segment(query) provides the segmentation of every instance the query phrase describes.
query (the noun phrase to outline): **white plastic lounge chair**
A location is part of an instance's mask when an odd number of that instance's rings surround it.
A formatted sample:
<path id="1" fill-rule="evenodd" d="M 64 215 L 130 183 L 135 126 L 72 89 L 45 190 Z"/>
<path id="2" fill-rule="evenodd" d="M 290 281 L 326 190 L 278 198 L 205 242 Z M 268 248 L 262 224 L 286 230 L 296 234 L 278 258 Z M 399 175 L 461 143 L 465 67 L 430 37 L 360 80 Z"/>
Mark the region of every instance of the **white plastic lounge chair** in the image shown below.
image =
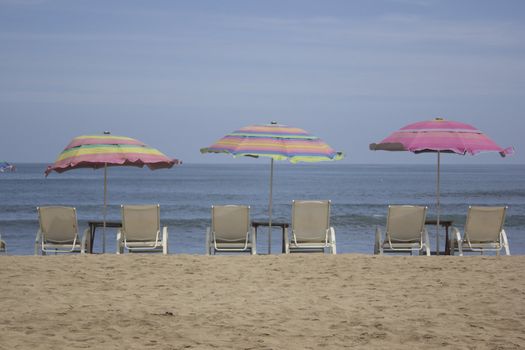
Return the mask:
<path id="1" fill-rule="evenodd" d="M 452 227 L 452 236 L 450 240 L 451 254 L 453 255 L 454 251 L 458 251 L 461 257 L 465 251 L 472 252 L 479 252 L 482 254 L 488 251 L 495 251 L 498 256 L 503 248 L 506 255 L 510 255 L 510 249 L 506 234 L 503 228 L 506 211 L 507 207 L 483 207 L 469 206 L 463 236 L 462 238 L 460 232 L 456 227 Z"/>
<path id="2" fill-rule="evenodd" d="M 292 203 L 292 212 L 291 235 L 289 238 L 288 229 L 285 230 L 285 252 L 288 254 L 294 252 L 324 252 L 327 248 L 331 254 L 336 254 L 336 247 L 335 232 L 334 228 L 330 226 L 330 208 L 331 202 L 328 200 L 294 200 Z"/>
<path id="3" fill-rule="evenodd" d="M 6 243 L 3 239 L 2 241 L 1 233 L 0 236 L 0 253 L 8 254 L 7 253 L 7 248 Z"/>
<path id="4" fill-rule="evenodd" d="M 206 238 L 206 255 L 215 254 L 218 252 L 249 252 L 254 256 L 256 253 L 256 241 L 255 230 L 251 227 L 250 212 L 250 207 L 242 205 L 221 205 L 212 207 L 211 227 L 207 227 Z"/>
<path id="5" fill-rule="evenodd" d="M 72 207 L 52 206 L 47 207 L 37 207 L 40 228 L 37 233 L 35 241 L 35 249 L 34 254 L 38 255 L 40 251 L 43 256 L 49 253 L 66 253 L 79 252 L 84 254 L 86 250 L 86 239 L 89 235 L 89 229 L 85 229 L 81 242 L 78 233 L 78 227 L 76 209 Z"/>
<path id="6" fill-rule="evenodd" d="M 381 229 L 376 227 L 374 254 L 393 253 L 405 253 L 409 252 L 412 256 L 416 250 L 420 255 L 424 250 L 428 257 L 430 253 L 428 233 L 425 226 L 427 207 L 423 206 L 397 205 L 388 205 L 388 212 L 385 236 L 383 240 Z"/>
<path id="7" fill-rule="evenodd" d="M 166 226 L 163 227 L 161 237 L 160 212 L 160 205 L 121 205 L 122 219 L 122 226 L 117 235 L 117 254 L 122 254 L 126 249 L 129 253 L 138 252 L 161 252 L 165 255 L 168 254 L 168 231 Z"/>

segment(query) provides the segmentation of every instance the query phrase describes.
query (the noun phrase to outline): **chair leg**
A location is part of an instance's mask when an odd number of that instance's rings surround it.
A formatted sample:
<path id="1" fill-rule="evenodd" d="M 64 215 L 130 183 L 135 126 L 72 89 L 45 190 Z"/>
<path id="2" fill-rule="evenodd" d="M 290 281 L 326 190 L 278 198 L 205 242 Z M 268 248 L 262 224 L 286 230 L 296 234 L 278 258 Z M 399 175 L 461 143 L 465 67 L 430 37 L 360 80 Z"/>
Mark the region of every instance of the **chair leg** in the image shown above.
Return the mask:
<path id="1" fill-rule="evenodd" d="M 117 233 L 116 244 L 116 254 L 123 254 L 124 251 L 122 241 L 122 235 L 120 231 Z"/>
<path id="2" fill-rule="evenodd" d="M 87 246 L 89 241 L 90 241 L 89 236 L 89 229 L 86 229 L 82 237 L 81 246 L 81 254 L 86 254 L 86 252 L 88 248 Z"/>
<path id="3" fill-rule="evenodd" d="M 376 226 L 376 228 L 374 236 L 374 255 L 380 254 L 379 253 L 380 237 L 381 235 L 380 230 L 378 226 Z"/>
<path id="4" fill-rule="evenodd" d="M 251 255 L 256 255 L 257 253 L 257 249 L 256 244 L 257 246 L 256 237 L 255 229 L 252 226 L 251 231 L 251 246 L 252 244 L 251 251 Z"/>
<path id="5" fill-rule="evenodd" d="M 167 255 L 168 253 L 168 230 L 166 226 L 164 226 L 163 229 L 162 241 L 163 247 L 163 255 Z"/>
<path id="6" fill-rule="evenodd" d="M 460 231 L 457 228 L 453 227 L 452 228 L 451 248 L 451 255 L 454 255 L 454 253 L 456 249 L 455 245 L 457 245 L 457 248 L 459 256 L 463 256 L 463 240 L 462 240 Z"/>
<path id="7" fill-rule="evenodd" d="M 379 226 L 377 226 L 376 229 L 375 236 L 374 251 L 374 255 L 380 254 L 381 256 L 383 253 L 383 251 L 381 241 L 381 237 L 382 235 Z"/>
<path id="8" fill-rule="evenodd" d="M 424 238 L 425 242 L 424 243 L 426 251 L 426 255 L 429 256 L 431 255 L 430 248 L 430 242 L 428 234 L 428 232 L 425 228 L 423 234 L 424 234 Z"/>
<path id="9" fill-rule="evenodd" d="M 454 255 L 455 249 L 455 241 L 453 237 L 452 236 L 449 240 L 449 249 L 450 255 Z"/>
<path id="10" fill-rule="evenodd" d="M 288 231 L 288 228 L 285 228 L 285 254 L 290 254 L 290 243 Z"/>
<path id="11" fill-rule="evenodd" d="M 510 249 L 507 237 L 505 230 L 502 230 L 501 235 L 502 239 L 500 240 L 504 243 L 503 244 L 505 250 L 505 254 L 509 256 L 511 255 L 510 253 Z"/>
<path id="12" fill-rule="evenodd" d="M 330 248 L 332 254 L 335 255 L 337 254 L 336 242 L 335 229 L 332 227 L 330 227 L 330 239 L 331 243 Z"/>
<path id="13" fill-rule="evenodd" d="M 40 245 L 41 247 L 41 242 L 40 242 L 42 238 L 41 232 L 42 231 L 38 230 L 36 236 L 34 244 L 34 255 L 39 255 Z"/>
<path id="14" fill-rule="evenodd" d="M 207 256 L 209 256 L 211 253 L 211 243 L 210 228 L 208 227 L 206 232 L 205 245 L 205 251 Z"/>

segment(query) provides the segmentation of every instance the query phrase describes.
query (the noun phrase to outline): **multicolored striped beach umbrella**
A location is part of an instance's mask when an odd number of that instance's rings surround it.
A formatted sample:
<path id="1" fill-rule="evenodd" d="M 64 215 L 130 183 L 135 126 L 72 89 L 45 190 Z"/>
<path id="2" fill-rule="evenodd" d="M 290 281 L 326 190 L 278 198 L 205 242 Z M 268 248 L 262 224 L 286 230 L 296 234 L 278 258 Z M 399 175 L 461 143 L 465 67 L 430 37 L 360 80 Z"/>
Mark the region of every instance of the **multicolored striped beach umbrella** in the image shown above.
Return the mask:
<path id="1" fill-rule="evenodd" d="M 209 147 L 201 149 L 201 153 L 228 153 L 234 156 L 267 157 L 277 160 L 288 160 L 293 163 L 302 162 L 312 162 L 338 160 L 343 158 L 343 153 L 335 151 L 321 139 L 308 133 L 304 129 L 275 124 L 268 125 L 253 125 L 242 128 L 227 135 Z"/>
<path id="2" fill-rule="evenodd" d="M 103 217 L 104 225 L 103 252 L 105 252 L 105 227 L 107 207 L 107 167 L 114 166 L 127 166 L 142 167 L 146 166 L 152 170 L 164 168 L 170 168 L 176 164 L 180 164 L 180 161 L 176 159 L 171 159 L 158 150 L 148 146 L 142 142 L 132 138 L 112 135 L 106 132 L 102 135 L 86 135 L 77 137 L 72 140 L 58 157 L 54 164 L 48 167 L 45 172 L 46 177 L 53 171 L 60 173 L 73 169 L 84 168 L 104 168 L 104 210 Z"/>
<path id="3" fill-rule="evenodd" d="M 146 166 L 153 170 L 163 168 L 170 168 L 174 165 L 180 162 L 175 159 L 171 159 L 156 149 L 150 147 L 138 140 L 127 137 L 105 134 L 103 135 L 88 135 L 76 137 L 70 142 L 59 156 L 53 165 L 49 166 L 45 172 L 46 176 L 53 171 L 60 173 L 70 170 L 80 168 L 100 168 L 108 166 L 130 166 L 141 167 Z"/>
<path id="4" fill-rule="evenodd" d="M 374 143 L 370 144 L 370 150 L 407 151 L 418 153 L 433 152 L 437 153 L 437 188 L 436 192 L 437 202 L 436 250 L 439 255 L 439 242 L 438 238 L 439 232 L 440 204 L 440 153 L 454 153 L 462 155 L 468 154 L 473 155 L 483 152 L 498 152 L 502 157 L 513 154 L 514 150 L 512 147 L 503 149 L 499 146 L 481 131 L 471 125 L 453 121 L 446 120 L 442 118 L 435 118 L 434 120 L 418 122 L 408 125 L 393 133 L 379 143 Z"/>
<path id="5" fill-rule="evenodd" d="M 268 125 L 253 125 L 242 128 L 231 133 L 222 138 L 214 144 L 206 148 L 201 148 L 201 153 L 228 153 L 234 156 L 265 157 L 271 158 L 270 184 L 269 207 L 269 246 L 268 250 L 271 254 L 272 197 L 273 189 L 273 174 L 274 160 L 288 160 L 293 163 L 302 162 L 314 162 L 339 160 L 344 157 L 343 152 L 337 152 L 319 138 L 310 134 L 303 129 L 282 125 L 273 122 Z"/>

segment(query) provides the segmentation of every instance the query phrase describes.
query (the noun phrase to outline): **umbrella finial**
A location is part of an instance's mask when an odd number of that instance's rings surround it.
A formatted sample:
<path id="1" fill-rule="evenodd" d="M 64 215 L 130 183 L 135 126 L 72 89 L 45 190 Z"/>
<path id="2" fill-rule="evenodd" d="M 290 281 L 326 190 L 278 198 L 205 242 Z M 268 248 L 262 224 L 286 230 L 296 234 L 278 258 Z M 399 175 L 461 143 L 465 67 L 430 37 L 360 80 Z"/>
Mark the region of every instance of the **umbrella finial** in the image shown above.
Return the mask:
<path id="1" fill-rule="evenodd" d="M 433 120 L 438 121 L 444 121 L 444 118 L 442 117 L 437 117 Z"/>
<path id="2" fill-rule="evenodd" d="M 112 133 L 109 131 L 104 131 L 103 133 L 104 135 L 108 135 Z"/>

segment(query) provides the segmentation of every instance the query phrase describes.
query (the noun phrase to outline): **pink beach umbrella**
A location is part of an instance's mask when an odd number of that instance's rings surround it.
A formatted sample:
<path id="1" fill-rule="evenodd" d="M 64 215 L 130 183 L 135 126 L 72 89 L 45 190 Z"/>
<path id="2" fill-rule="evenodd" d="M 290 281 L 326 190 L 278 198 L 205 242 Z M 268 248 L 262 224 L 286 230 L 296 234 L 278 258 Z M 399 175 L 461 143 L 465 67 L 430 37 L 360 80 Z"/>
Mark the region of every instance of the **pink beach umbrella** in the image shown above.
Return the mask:
<path id="1" fill-rule="evenodd" d="M 436 253 L 439 254 L 439 239 L 438 241 L 440 218 L 440 157 L 441 153 L 454 153 L 462 155 L 468 154 L 473 155 L 482 152 L 498 152 L 503 157 L 512 154 L 514 151 L 512 147 L 504 149 L 498 145 L 482 132 L 471 125 L 453 121 L 446 120 L 442 118 L 435 118 L 434 120 L 419 122 L 408 125 L 393 133 L 379 143 L 374 143 L 370 144 L 370 150 L 407 151 L 418 153 L 433 152 L 437 153 L 437 185 L 436 194 L 437 200 L 436 204 L 437 212 L 436 239 Z"/>
<path id="2" fill-rule="evenodd" d="M 103 223 L 103 252 L 105 252 L 105 228 L 107 208 L 107 168 L 111 166 L 125 166 L 142 167 L 146 166 L 152 170 L 164 168 L 171 168 L 173 165 L 182 163 L 178 160 L 169 158 L 161 152 L 156 149 L 150 147 L 138 140 L 132 138 L 112 135 L 107 131 L 102 135 L 86 135 L 77 137 L 72 140 L 58 157 L 54 164 L 48 167 L 45 173 L 46 177 L 53 171 L 60 173 L 73 169 L 84 168 L 104 168 L 104 200 Z"/>

